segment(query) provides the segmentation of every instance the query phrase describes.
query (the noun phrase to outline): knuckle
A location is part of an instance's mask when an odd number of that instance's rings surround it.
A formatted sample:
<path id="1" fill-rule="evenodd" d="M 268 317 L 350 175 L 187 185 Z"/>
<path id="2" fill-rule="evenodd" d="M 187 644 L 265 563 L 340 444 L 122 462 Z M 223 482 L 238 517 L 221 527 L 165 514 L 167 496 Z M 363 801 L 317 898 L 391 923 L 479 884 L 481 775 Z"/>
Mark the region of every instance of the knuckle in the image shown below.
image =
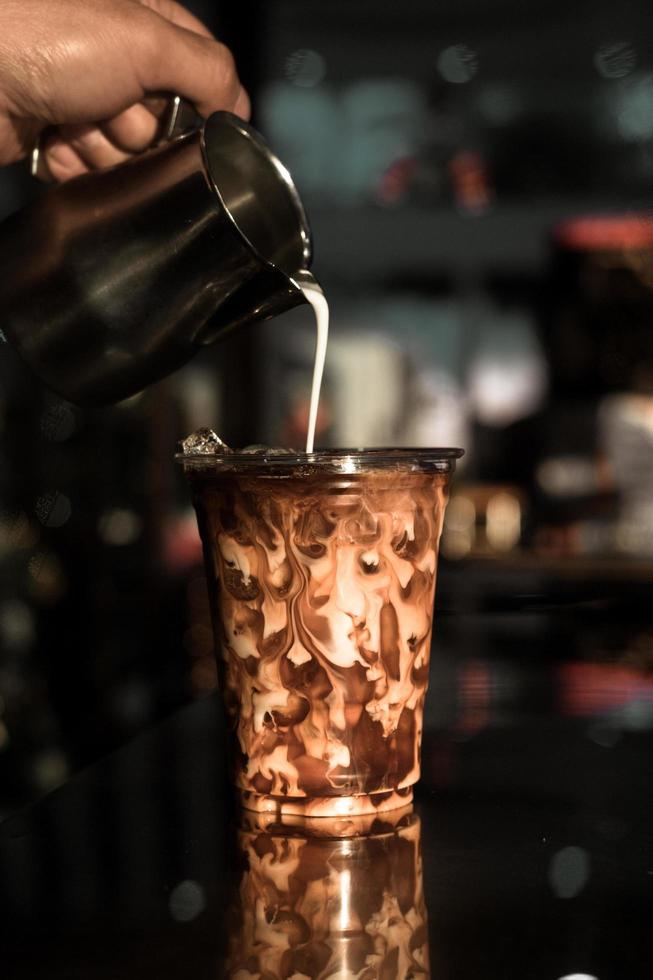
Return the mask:
<path id="1" fill-rule="evenodd" d="M 216 79 L 221 89 L 230 92 L 237 90 L 240 86 L 234 57 L 230 49 L 225 45 L 220 42 L 213 42 L 213 45 L 216 50 L 215 69 L 217 78 Z"/>
<path id="2" fill-rule="evenodd" d="M 105 140 L 100 130 L 96 127 L 88 126 L 80 129 L 70 134 L 69 141 L 73 148 L 88 151 L 96 151 L 103 148 Z"/>

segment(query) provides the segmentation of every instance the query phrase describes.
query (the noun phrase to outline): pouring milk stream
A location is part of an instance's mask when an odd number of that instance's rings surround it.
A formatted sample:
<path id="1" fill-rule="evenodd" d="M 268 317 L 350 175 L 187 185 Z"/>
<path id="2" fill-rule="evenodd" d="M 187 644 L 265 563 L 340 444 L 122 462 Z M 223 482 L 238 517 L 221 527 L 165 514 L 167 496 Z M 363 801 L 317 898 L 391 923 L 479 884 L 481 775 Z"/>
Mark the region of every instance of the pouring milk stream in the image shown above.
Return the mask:
<path id="1" fill-rule="evenodd" d="M 317 283 L 307 283 L 300 286 L 307 301 L 311 306 L 316 316 L 316 343 L 306 444 L 306 453 L 313 453 L 320 394 L 327 348 L 329 321 L 329 309 L 327 301 L 321 288 Z"/>

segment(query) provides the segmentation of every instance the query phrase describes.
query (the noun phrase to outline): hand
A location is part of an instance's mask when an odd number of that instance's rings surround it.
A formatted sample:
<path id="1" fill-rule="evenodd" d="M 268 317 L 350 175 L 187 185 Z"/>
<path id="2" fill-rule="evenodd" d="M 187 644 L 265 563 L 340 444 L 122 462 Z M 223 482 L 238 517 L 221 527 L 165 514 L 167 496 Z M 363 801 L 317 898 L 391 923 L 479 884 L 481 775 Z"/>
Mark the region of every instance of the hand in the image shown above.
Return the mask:
<path id="1" fill-rule="evenodd" d="M 239 82 L 231 52 L 211 35 L 207 28 L 176 0 L 0 0 L 0 164 L 8 164 L 29 155 L 44 128 L 56 127 L 43 146 L 42 158 L 52 179 L 62 181 L 89 170 L 114 165 L 151 146 L 160 128 L 159 118 L 168 103 L 161 93 L 175 93 L 193 104 L 201 117 L 221 108 L 249 118 L 249 98 Z"/>

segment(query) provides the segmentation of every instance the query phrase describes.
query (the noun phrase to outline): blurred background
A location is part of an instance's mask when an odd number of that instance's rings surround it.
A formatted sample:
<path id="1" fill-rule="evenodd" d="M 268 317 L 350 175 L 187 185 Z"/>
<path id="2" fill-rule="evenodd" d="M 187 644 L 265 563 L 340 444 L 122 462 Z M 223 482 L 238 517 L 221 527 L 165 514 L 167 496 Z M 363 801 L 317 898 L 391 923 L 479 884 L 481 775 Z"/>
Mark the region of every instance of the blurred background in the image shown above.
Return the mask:
<path id="1" fill-rule="evenodd" d="M 253 100 L 255 122 L 293 173 L 312 221 L 316 271 L 332 307 L 332 327 L 317 445 L 453 445 L 466 447 L 443 535 L 438 605 L 443 649 L 455 630 L 474 630 L 473 619 L 447 617 L 451 611 L 501 607 L 518 595 L 521 602 L 621 595 L 631 605 L 616 648 L 608 628 L 586 657 L 603 711 L 613 705 L 613 677 L 619 681 L 618 705 L 630 703 L 628 680 L 653 671 L 653 635 L 643 616 L 653 580 L 653 84 L 653 20 L 647 2 L 520 3 L 515 0 L 405 0 L 396 6 L 365 0 L 291 0 L 194 2 L 190 6 L 231 46 Z M 308 309 L 300 308 L 206 350 L 176 376 L 111 409 L 87 412 L 60 400 L 29 375 L 7 343 L 0 343 L 0 815 L 46 791 L 172 709 L 215 689 L 211 631 L 194 516 L 172 457 L 178 438 L 208 424 L 233 446 L 256 442 L 301 446 L 305 436 L 315 329 Z M 489 642 L 507 658 L 556 659 L 556 634 L 529 615 L 519 636 L 502 634 L 500 620 Z M 486 717 L 494 680 L 475 660 L 459 670 L 461 726 Z M 41 191 L 22 165 L 0 171 L 0 212 L 7 215 Z M 577 673 L 557 673 L 569 712 L 589 710 L 573 699 Z"/>

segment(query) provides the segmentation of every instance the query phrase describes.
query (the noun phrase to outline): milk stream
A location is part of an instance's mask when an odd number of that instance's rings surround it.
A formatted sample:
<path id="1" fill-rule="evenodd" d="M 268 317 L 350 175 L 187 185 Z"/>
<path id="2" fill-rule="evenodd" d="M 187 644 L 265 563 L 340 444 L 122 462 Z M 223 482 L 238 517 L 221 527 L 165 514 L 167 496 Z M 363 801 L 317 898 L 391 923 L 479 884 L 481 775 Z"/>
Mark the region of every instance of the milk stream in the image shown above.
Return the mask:
<path id="1" fill-rule="evenodd" d="M 312 306 L 316 319 L 316 345 L 306 446 L 306 453 L 313 453 L 319 402 L 327 347 L 329 323 L 329 309 L 327 301 L 321 288 L 317 283 L 308 283 L 300 285 L 306 301 Z"/>

